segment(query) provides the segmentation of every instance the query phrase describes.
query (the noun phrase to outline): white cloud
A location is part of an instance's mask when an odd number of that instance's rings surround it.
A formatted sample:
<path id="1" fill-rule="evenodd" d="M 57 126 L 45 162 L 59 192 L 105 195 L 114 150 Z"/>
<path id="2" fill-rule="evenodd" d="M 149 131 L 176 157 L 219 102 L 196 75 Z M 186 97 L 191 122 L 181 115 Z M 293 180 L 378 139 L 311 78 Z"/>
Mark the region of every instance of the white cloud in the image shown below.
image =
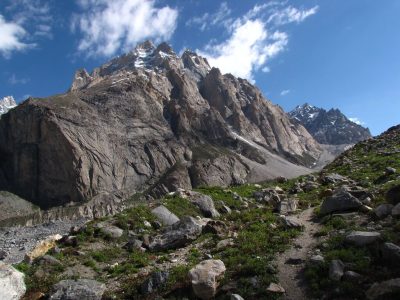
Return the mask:
<path id="1" fill-rule="evenodd" d="M 202 31 L 204 31 L 209 28 L 216 25 L 221 25 L 228 26 L 228 25 L 231 21 L 232 20 L 227 18 L 231 15 L 231 11 L 226 2 L 222 2 L 219 8 L 216 12 L 212 14 L 208 13 L 205 13 L 201 16 L 190 19 L 186 22 L 186 26 L 196 26 Z"/>
<path id="2" fill-rule="evenodd" d="M 361 125 L 365 125 L 365 122 L 361 121 L 359 118 L 355 117 L 351 118 L 349 118 L 350 121 L 356 124 Z"/>
<path id="3" fill-rule="evenodd" d="M 260 70 L 265 73 L 269 73 L 271 71 L 269 67 L 267 66 L 265 66 Z"/>
<path id="4" fill-rule="evenodd" d="M 13 85 L 22 84 L 22 85 L 27 83 L 31 80 L 28 78 L 19 78 L 14 74 L 12 74 L 10 78 L 8 80 L 9 83 Z"/>
<path id="5" fill-rule="evenodd" d="M 23 41 L 27 34 L 27 33 L 23 27 L 16 23 L 11 22 L 7 22 L 1 14 L 0 16 L 0 52 L 4 57 L 9 58 L 12 52 L 17 51 L 22 51 L 35 45 L 29 44 Z"/>
<path id="6" fill-rule="evenodd" d="M 278 10 L 271 14 L 268 20 L 268 23 L 272 22 L 276 25 L 283 25 L 295 22 L 296 23 L 300 23 L 310 16 L 314 15 L 318 10 L 318 6 L 315 6 L 310 9 L 306 10 L 297 9 L 297 8 L 290 6 L 280 10 Z"/>
<path id="7" fill-rule="evenodd" d="M 157 8 L 155 0 L 115 0 L 111 1 L 105 0 L 77 0 L 83 11 L 80 15 L 75 15 L 72 24 L 73 31 L 79 30 L 83 35 L 78 46 L 78 50 L 89 56 L 110 56 L 115 54 L 122 49 L 126 51 L 134 47 L 137 43 L 146 39 L 153 39 L 157 41 L 164 40 L 168 40 L 174 32 L 178 15 L 178 11 L 168 6 Z"/>
<path id="8" fill-rule="evenodd" d="M 280 95 L 283 96 L 284 96 L 290 93 L 290 90 L 284 90 L 282 91 L 281 91 Z"/>
<path id="9" fill-rule="evenodd" d="M 218 20 L 227 27 L 228 38 L 222 42 L 211 41 L 201 49 L 196 52 L 207 58 L 210 64 L 221 69 L 222 73 L 231 73 L 236 76 L 245 78 L 254 83 L 254 71 L 270 72 L 270 68 L 266 64 L 274 57 L 285 50 L 289 39 L 288 34 L 278 27 L 288 23 L 299 23 L 303 21 L 308 17 L 317 12 L 317 6 L 307 10 L 303 10 L 297 9 L 291 6 L 283 7 L 285 3 L 273 1 L 265 4 L 256 5 L 241 17 L 236 19 Z M 204 24 L 205 20 L 210 20 L 210 14 L 206 14 L 198 18 L 198 24 L 203 24 L 204 28 L 201 27 L 198 29 L 203 30 L 211 25 Z M 193 18 L 189 23 L 193 24 Z"/>

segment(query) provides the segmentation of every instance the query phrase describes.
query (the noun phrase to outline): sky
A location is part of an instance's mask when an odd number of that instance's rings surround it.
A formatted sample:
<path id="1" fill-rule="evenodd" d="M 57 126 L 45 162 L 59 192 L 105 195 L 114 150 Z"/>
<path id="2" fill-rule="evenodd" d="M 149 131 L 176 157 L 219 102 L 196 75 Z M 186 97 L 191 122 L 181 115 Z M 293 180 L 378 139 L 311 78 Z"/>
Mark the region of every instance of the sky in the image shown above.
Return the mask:
<path id="1" fill-rule="evenodd" d="M 223 73 L 230 73 L 250 81 L 260 88 L 267 99 L 289 111 L 296 106 L 306 102 L 325 109 L 338 108 L 354 121 L 370 128 L 373 135 L 377 135 L 389 127 L 400 123 L 400 0 L 299 0 L 295 1 L 283 0 L 234 0 L 228 1 L 200 0 L 0 0 L 0 97 L 12 95 L 19 103 L 30 96 L 43 97 L 66 92 L 70 86 L 75 71 L 81 67 L 90 71 L 114 57 L 131 50 L 139 43 L 149 39 L 156 43 L 167 41 L 179 53 L 188 48 L 206 57 L 212 66 L 220 68 Z"/>

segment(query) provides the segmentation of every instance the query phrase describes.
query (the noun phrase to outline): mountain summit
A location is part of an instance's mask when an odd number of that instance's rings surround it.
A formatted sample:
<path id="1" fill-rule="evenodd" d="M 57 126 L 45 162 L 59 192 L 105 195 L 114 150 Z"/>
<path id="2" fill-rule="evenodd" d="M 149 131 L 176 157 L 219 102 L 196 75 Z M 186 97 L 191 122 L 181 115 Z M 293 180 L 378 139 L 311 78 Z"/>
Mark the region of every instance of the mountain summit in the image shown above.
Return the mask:
<path id="1" fill-rule="evenodd" d="M 166 42 L 155 47 L 151 42 L 144 42 L 130 52 L 114 59 L 89 73 L 83 69 L 76 72 L 71 88 L 67 93 L 43 99 L 30 98 L 0 120 L 0 189 L 9 190 L 41 206 L 53 206 L 99 198 L 126 198 L 138 192 L 147 191 L 157 194 L 184 188 L 212 185 L 226 186 L 251 181 L 258 181 L 280 176 L 291 177 L 309 172 L 312 165 L 319 159 L 322 149 L 302 125 L 292 122 L 283 110 L 264 98 L 260 91 L 246 80 L 227 74 L 223 75 L 218 69 L 210 67 L 206 59 L 186 50 L 180 58 Z"/>
<path id="2" fill-rule="evenodd" d="M 350 120 L 338 109 L 331 109 L 327 111 L 324 109 L 313 106 L 307 103 L 296 107 L 293 111 L 289 112 L 289 116 L 295 121 L 303 125 L 319 143 L 324 144 L 338 145 L 343 144 L 354 144 L 360 141 L 370 138 L 371 134 L 368 128 L 365 128 L 360 125 L 355 123 Z"/>
<path id="3" fill-rule="evenodd" d="M 7 113 L 9 110 L 17 106 L 17 104 L 13 97 L 12 96 L 8 96 L 1 99 L 0 100 L 0 115 Z"/>

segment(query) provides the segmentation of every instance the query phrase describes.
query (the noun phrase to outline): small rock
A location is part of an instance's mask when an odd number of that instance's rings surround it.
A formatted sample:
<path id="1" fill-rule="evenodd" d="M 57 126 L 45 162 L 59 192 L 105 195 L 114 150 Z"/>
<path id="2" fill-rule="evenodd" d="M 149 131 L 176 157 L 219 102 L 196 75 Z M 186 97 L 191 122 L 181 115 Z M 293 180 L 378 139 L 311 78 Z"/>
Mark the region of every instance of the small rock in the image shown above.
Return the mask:
<path id="1" fill-rule="evenodd" d="M 220 215 L 216 209 L 215 208 L 213 200 L 211 197 L 197 192 L 189 191 L 191 192 L 187 192 L 190 203 L 191 202 L 197 206 L 201 211 L 204 216 L 204 217 L 211 218 L 218 218 Z"/>
<path id="2" fill-rule="evenodd" d="M 210 233 L 214 234 L 221 235 L 225 233 L 227 229 L 227 227 L 225 223 L 219 220 L 209 220 L 206 225 L 203 229 L 203 233 Z"/>
<path id="3" fill-rule="evenodd" d="M 400 203 L 399 203 L 397 204 L 393 207 L 393 208 L 391 213 L 393 217 L 400 217 Z"/>
<path id="4" fill-rule="evenodd" d="M 360 247 L 368 245 L 380 240 L 381 234 L 378 232 L 354 231 L 352 232 L 346 236 L 345 240 L 346 242 Z"/>
<path id="5" fill-rule="evenodd" d="M 54 257 L 49 255 L 44 255 L 40 260 L 40 264 L 44 265 L 61 266 L 63 266 L 62 265 L 61 261 L 60 261 Z"/>
<path id="6" fill-rule="evenodd" d="M 198 298 L 206 300 L 213 298 L 216 294 L 217 289 L 218 285 L 218 279 L 223 276 L 226 270 L 224 263 L 220 260 L 211 260 L 204 260 L 189 271 L 189 276 L 192 283 L 192 287 L 195 294 Z"/>
<path id="7" fill-rule="evenodd" d="M 320 255 L 314 255 L 310 258 L 310 262 L 314 264 L 323 264 L 325 261 L 324 257 Z"/>
<path id="8" fill-rule="evenodd" d="M 167 226 L 172 225 L 178 222 L 179 222 L 179 218 L 165 207 L 166 206 L 161 205 L 155 208 L 151 211 L 153 215 L 155 215 L 157 219 Z"/>
<path id="9" fill-rule="evenodd" d="M 392 266 L 400 266 L 400 247 L 392 243 L 387 242 L 382 245 L 381 250 L 382 254 L 382 258 Z"/>
<path id="10" fill-rule="evenodd" d="M 351 271 L 346 271 L 343 276 L 343 279 L 347 281 L 354 282 L 360 282 L 362 279 L 362 275 L 361 275 L 358 273 Z"/>
<path id="11" fill-rule="evenodd" d="M 267 289 L 268 292 L 274 293 L 278 293 L 282 294 L 285 293 L 285 289 L 279 284 L 275 283 L 270 283 L 270 284 Z"/>
<path id="12" fill-rule="evenodd" d="M 374 210 L 370 207 L 366 205 L 363 205 L 359 208 L 360 212 L 368 214 L 369 213 L 373 211 Z"/>
<path id="13" fill-rule="evenodd" d="M 340 260 L 332 260 L 330 264 L 329 271 L 329 278 L 332 280 L 336 281 L 340 281 L 341 279 L 344 274 L 344 263 Z"/>
<path id="14" fill-rule="evenodd" d="M 8 255 L 6 251 L 1 249 L 0 250 L 0 260 L 4 260 L 7 256 Z"/>
<path id="15" fill-rule="evenodd" d="M 224 205 L 222 205 L 220 209 L 220 212 L 224 214 L 230 214 L 232 212 L 230 208 L 228 206 Z"/>
<path id="16" fill-rule="evenodd" d="M 304 261 L 303 259 L 299 258 L 290 258 L 286 260 L 285 264 L 295 265 L 299 265 L 303 263 Z"/>
<path id="17" fill-rule="evenodd" d="M 370 197 L 366 197 L 366 198 L 362 200 L 362 203 L 367 206 L 370 206 L 372 203 L 372 199 Z"/>
<path id="18" fill-rule="evenodd" d="M 388 175 L 392 175 L 396 173 L 397 171 L 396 169 L 391 167 L 387 167 L 385 170 L 385 174 Z"/>
<path id="19" fill-rule="evenodd" d="M 301 224 L 296 220 L 293 218 L 284 216 L 280 216 L 278 220 L 284 227 L 288 229 L 295 228 L 302 228 L 302 224 Z"/>
<path id="20" fill-rule="evenodd" d="M 101 300 L 106 288 L 105 284 L 99 282 L 94 280 L 84 279 L 80 279 L 76 280 L 63 280 L 52 287 L 53 292 L 49 299 L 52 300 L 71 300 L 80 299 Z"/>
<path id="21" fill-rule="evenodd" d="M 230 246 L 233 246 L 234 244 L 233 238 L 232 240 L 231 238 L 229 239 L 222 240 L 217 243 L 216 248 L 218 250 L 222 250 Z"/>
<path id="22" fill-rule="evenodd" d="M 150 228 L 152 227 L 151 223 L 149 221 L 145 220 L 143 223 L 145 227 Z"/>
<path id="23" fill-rule="evenodd" d="M 400 185 L 393 186 L 395 187 L 390 188 L 386 194 L 386 198 L 387 202 L 391 203 L 391 204 L 395 205 L 399 203 L 400 203 Z"/>
<path id="24" fill-rule="evenodd" d="M 380 205 L 374 209 L 374 213 L 377 218 L 379 219 L 383 219 L 390 215 L 393 208 L 393 205 L 391 204 L 382 204 Z"/>
<path id="25" fill-rule="evenodd" d="M 139 250 L 141 249 L 143 245 L 143 241 L 136 239 L 131 239 L 122 247 L 130 252 L 131 252 L 135 250 Z"/>
<path id="26" fill-rule="evenodd" d="M 230 300 L 244 300 L 244 298 L 237 294 L 231 294 Z"/>
<path id="27" fill-rule="evenodd" d="M 0 262 L 0 299 L 9 300 L 17 300 L 21 299 L 24 295 L 26 291 L 26 287 L 24 281 L 24 274 L 18 271 L 13 267 L 2 262 Z"/>
<path id="28" fill-rule="evenodd" d="M 366 295 L 368 300 L 388 299 L 392 299 L 394 298 L 389 298 L 397 293 L 397 296 L 400 292 L 400 278 L 396 278 L 394 279 L 393 279 L 378 283 L 375 283 L 367 290 Z"/>
<path id="29" fill-rule="evenodd" d="M 154 292 L 168 281 L 169 273 L 164 271 L 156 271 L 158 272 L 154 272 L 145 282 L 144 281 L 140 288 L 140 292 L 145 295 L 150 294 Z"/>
<path id="30" fill-rule="evenodd" d="M 296 199 L 287 199 L 289 200 L 284 200 L 279 203 L 277 208 L 279 213 L 285 215 L 289 213 L 295 212 L 297 208 L 298 202 Z"/>

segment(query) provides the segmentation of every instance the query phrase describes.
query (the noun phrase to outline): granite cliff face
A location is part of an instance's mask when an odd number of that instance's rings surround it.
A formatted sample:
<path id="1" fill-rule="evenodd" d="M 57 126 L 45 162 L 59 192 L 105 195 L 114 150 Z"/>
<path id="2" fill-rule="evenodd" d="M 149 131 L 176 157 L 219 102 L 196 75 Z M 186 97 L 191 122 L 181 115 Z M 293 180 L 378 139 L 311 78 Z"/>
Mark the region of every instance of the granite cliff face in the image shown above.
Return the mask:
<path id="1" fill-rule="evenodd" d="M 353 144 L 367 139 L 371 137 L 369 129 L 353 122 L 349 119 L 338 109 L 331 109 L 328 111 L 305 103 L 304 105 L 298 106 L 292 111 L 289 114 L 293 121 L 302 124 L 319 143 L 332 145 Z"/>
<path id="2" fill-rule="evenodd" d="M 43 99 L 30 98 L 13 110 L 3 116 L 0 122 L 0 189 L 6 189 L 43 207 L 82 202 L 100 197 L 125 198 L 136 192 L 149 190 L 156 194 L 164 193 L 180 187 L 189 188 L 202 185 L 230 185 L 252 180 L 283 176 L 289 177 L 308 172 L 304 166 L 311 166 L 319 157 L 321 150 L 319 146 L 302 125 L 292 122 L 282 109 L 264 98 L 259 90 L 247 81 L 228 74 L 222 75 L 218 69 L 211 68 L 205 59 L 188 50 L 179 58 L 165 42 L 157 47 L 146 41 L 128 54 L 118 57 L 89 73 L 85 70 L 80 70 L 76 73 L 71 89 L 67 93 Z"/>

